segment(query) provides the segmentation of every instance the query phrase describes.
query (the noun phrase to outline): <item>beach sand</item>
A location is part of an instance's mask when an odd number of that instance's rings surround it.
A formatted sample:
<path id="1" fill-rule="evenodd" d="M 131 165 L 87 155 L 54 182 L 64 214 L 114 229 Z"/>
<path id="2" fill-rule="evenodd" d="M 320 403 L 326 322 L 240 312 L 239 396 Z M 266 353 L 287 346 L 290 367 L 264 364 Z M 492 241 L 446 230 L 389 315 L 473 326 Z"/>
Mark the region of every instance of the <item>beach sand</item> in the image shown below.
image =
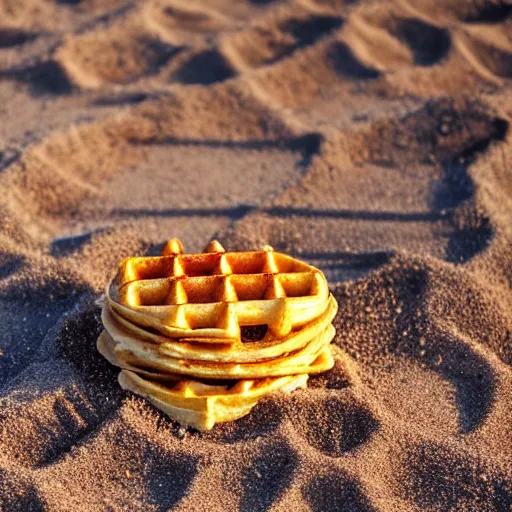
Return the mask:
<path id="1" fill-rule="evenodd" d="M 0 510 L 13 511 L 233 511 L 510 511 L 512 501 L 512 4 L 495 0 L 289 1 L 187 0 L 0 0 Z M 96 301 L 124 256 L 158 254 L 165 240 L 180 237 L 188 252 L 198 252 L 214 237 L 230 250 L 260 249 L 265 243 L 323 269 L 338 303 L 335 369 L 311 379 L 307 389 L 264 398 L 247 417 L 205 433 L 184 429 L 143 400 L 119 389 L 116 370 L 96 352 L 95 341 L 102 328 Z"/>

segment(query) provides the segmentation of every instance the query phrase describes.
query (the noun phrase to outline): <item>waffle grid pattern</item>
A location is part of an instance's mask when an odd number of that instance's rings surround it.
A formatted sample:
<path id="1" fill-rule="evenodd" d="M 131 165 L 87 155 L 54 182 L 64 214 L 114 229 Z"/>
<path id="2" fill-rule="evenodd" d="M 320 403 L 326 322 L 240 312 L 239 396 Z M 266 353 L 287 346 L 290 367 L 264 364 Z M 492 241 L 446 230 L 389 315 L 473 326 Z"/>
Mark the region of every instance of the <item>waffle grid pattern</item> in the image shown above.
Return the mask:
<path id="1" fill-rule="evenodd" d="M 194 254 L 175 254 L 158 257 L 145 257 L 127 258 L 121 264 L 121 286 L 129 282 L 166 277 L 183 277 L 241 274 L 281 274 L 297 272 L 310 272 L 312 267 L 286 255 L 275 253 L 271 250 L 244 252 L 225 252 Z"/>
<path id="2" fill-rule="evenodd" d="M 219 331 L 215 337 L 234 339 L 239 338 L 240 327 L 262 324 L 267 324 L 273 336 L 285 336 L 302 321 L 307 322 L 319 314 L 318 308 L 324 303 L 329 294 L 325 278 L 320 271 L 291 257 L 268 250 L 242 253 L 210 253 L 190 255 L 175 254 L 154 258 L 129 258 L 122 263 L 111 293 L 114 308 L 123 315 L 123 308 L 133 309 L 132 318 L 134 322 L 158 329 L 161 324 L 192 331 L 190 337 L 213 334 L 200 332 L 205 329 L 215 329 Z"/>

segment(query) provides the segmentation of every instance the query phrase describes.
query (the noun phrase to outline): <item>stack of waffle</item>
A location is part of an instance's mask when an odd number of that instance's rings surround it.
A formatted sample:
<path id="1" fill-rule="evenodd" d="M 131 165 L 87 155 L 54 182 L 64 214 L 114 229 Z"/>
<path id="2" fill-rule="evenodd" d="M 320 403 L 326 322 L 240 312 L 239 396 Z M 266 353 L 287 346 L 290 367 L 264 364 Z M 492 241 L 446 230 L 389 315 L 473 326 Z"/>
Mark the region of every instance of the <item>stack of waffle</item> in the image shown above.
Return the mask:
<path id="1" fill-rule="evenodd" d="M 157 407 L 179 422 L 203 430 L 209 430 L 218 422 L 230 421 L 246 415 L 261 397 L 275 391 L 289 391 L 306 386 L 308 375 L 329 370 L 334 363 L 329 344 L 336 333 L 331 323 L 337 309 L 336 301 L 329 292 L 325 276 L 318 269 L 269 248 L 253 252 L 226 252 L 217 241 L 211 242 L 202 254 L 184 254 L 179 240 L 170 240 L 160 257 L 134 257 L 125 259 L 120 265 L 117 275 L 107 288 L 102 313 L 104 329 L 97 341 L 98 349 L 105 358 L 120 368 L 119 382 L 122 387 L 147 398 Z"/>

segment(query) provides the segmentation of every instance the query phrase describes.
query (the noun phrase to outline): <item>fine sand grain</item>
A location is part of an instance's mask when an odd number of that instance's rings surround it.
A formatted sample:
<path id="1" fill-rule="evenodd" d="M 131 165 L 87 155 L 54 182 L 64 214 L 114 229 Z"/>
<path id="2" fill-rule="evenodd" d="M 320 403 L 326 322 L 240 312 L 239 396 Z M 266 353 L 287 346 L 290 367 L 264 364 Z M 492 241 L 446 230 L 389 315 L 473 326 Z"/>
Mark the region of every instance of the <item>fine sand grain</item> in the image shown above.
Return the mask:
<path id="1" fill-rule="evenodd" d="M 512 5 L 506 0 L 299 0 L 291 1 L 253 0 L 0 0 L 0 511 L 210 511 L 510 511 L 512 506 L 512 75 Z M 247 417 L 205 433 L 183 429 L 140 398 L 120 390 L 116 370 L 96 352 L 95 341 L 102 328 L 96 301 L 122 257 L 157 253 L 168 238 L 179 237 L 188 251 L 198 251 L 214 236 L 229 250 L 256 249 L 267 243 L 323 269 L 338 303 L 335 369 L 311 379 L 307 389 L 263 399 Z"/>

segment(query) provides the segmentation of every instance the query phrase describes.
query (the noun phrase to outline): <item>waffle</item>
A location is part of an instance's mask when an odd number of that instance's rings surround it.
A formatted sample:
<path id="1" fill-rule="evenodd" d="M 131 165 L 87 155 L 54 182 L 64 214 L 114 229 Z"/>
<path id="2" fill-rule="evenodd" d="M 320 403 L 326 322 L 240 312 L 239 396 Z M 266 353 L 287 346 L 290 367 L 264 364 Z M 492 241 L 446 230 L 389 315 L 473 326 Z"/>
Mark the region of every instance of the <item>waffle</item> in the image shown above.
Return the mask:
<path id="1" fill-rule="evenodd" d="M 165 251 L 162 257 L 128 258 L 121 263 L 117 277 L 106 291 L 106 298 L 111 308 L 122 317 L 139 326 L 156 330 L 167 337 L 207 343 L 240 343 L 240 326 L 267 325 L 271 334 L 277 338 L 288 335 L 293 329 L 307 324 L 322 313 L 329 295 L 326 279 L 318 269 L 289 256 L 269 250 L 249 252 L 225 252 L 217 242 L 216 252 L 189 255 Z"/>
<path id="2" fill-rule="evenodd" d="M 101 353 L 113 364 L 122 368 L 128 363 L 133 367 L 147 368 L 157 372 L 175 374 L 203 379 L 238 379 L 272 377 L 303 373 L 320 373 L 332 367 L 332 360 L 328 346 L 334 336 L 335 331 L 333 325 L 328 325 L 326 329 L 312 340 L 302 349 L 278 358 L 252 363 L 224 363 L 208 361 L 198 361 L 177 359 L 164 356 L 155 346 L 149 344 L 143 345 L 136 342 L 120 343 L 108 335 L 104 336 L 101 343 L 98 347 Z M 108 343 L 107 349 L 102 348 Z"/>
<path id="3" fill-rule="evenodd" d="M 211 429 L 215 423 L 235 420 L 247 414 L 261 397 L 276 391 L 289 391 L 306 386 L 308 375 L 304 374 L 278 378 L 271 378 L 256 380 L 241 380 L 230 386 L 207 384 L 193 380 L 182 380 L 176 383 L 164 384 L 144 379 L 131 371 L 123 370 L 119 376 L 119 381 L 122 388 L 146 397 L 157 407 L 184 423 L 202 430 Z"/>
<path id="4" fill-rule="evenodd" d="M 337 310 L 337 305 L 334 299 L 330 298 L 324 312 L 316 319 L 301 329 L 292 331 L 288 336 L 281 339 L 265 336 L 262 340 L 231 345 L 193 343 L 173 340 L 146 330 L 129 322 L 115 312 L 105 307 L 102 312 L 102 321 L 107 332 L 120 344 L 128 347 L 134 343 L 144 347 L 154 348 L 165 357 L 188 360 L 240 363 L 245 363 L 268 360 L 290 353 L 302 348 L 323 331 L 332 321 Z"/>
<path id="5" fill-rule="evenodd" d="M 183 245 L 175 239 L 167 243 L 161 256 L 127 258 L 121 262 L 116 276 L 107 288 L 103 305 L 102 320 L 105 329 L 98 338 L 97 348 L 107 360 L 120 368 L 119 382 L 122 387 L 150 399 L 153 404 L 180 422 L 201 429 L 211 429 L 215 423 L 236 419 L 248 413 L 261 397 L 278 390 L 287 391 L 306 385 L 308 375 L 328 370 L 335 364 L 329 345 L 336 332 L 331 323 L 337 310 L 336 302 L 330 293 L 324 275 L 316 268 L 266 247 L 262 251 L 228 252 L 216 241 L 212 241 L 202 254 L 183 254 Z"/>

